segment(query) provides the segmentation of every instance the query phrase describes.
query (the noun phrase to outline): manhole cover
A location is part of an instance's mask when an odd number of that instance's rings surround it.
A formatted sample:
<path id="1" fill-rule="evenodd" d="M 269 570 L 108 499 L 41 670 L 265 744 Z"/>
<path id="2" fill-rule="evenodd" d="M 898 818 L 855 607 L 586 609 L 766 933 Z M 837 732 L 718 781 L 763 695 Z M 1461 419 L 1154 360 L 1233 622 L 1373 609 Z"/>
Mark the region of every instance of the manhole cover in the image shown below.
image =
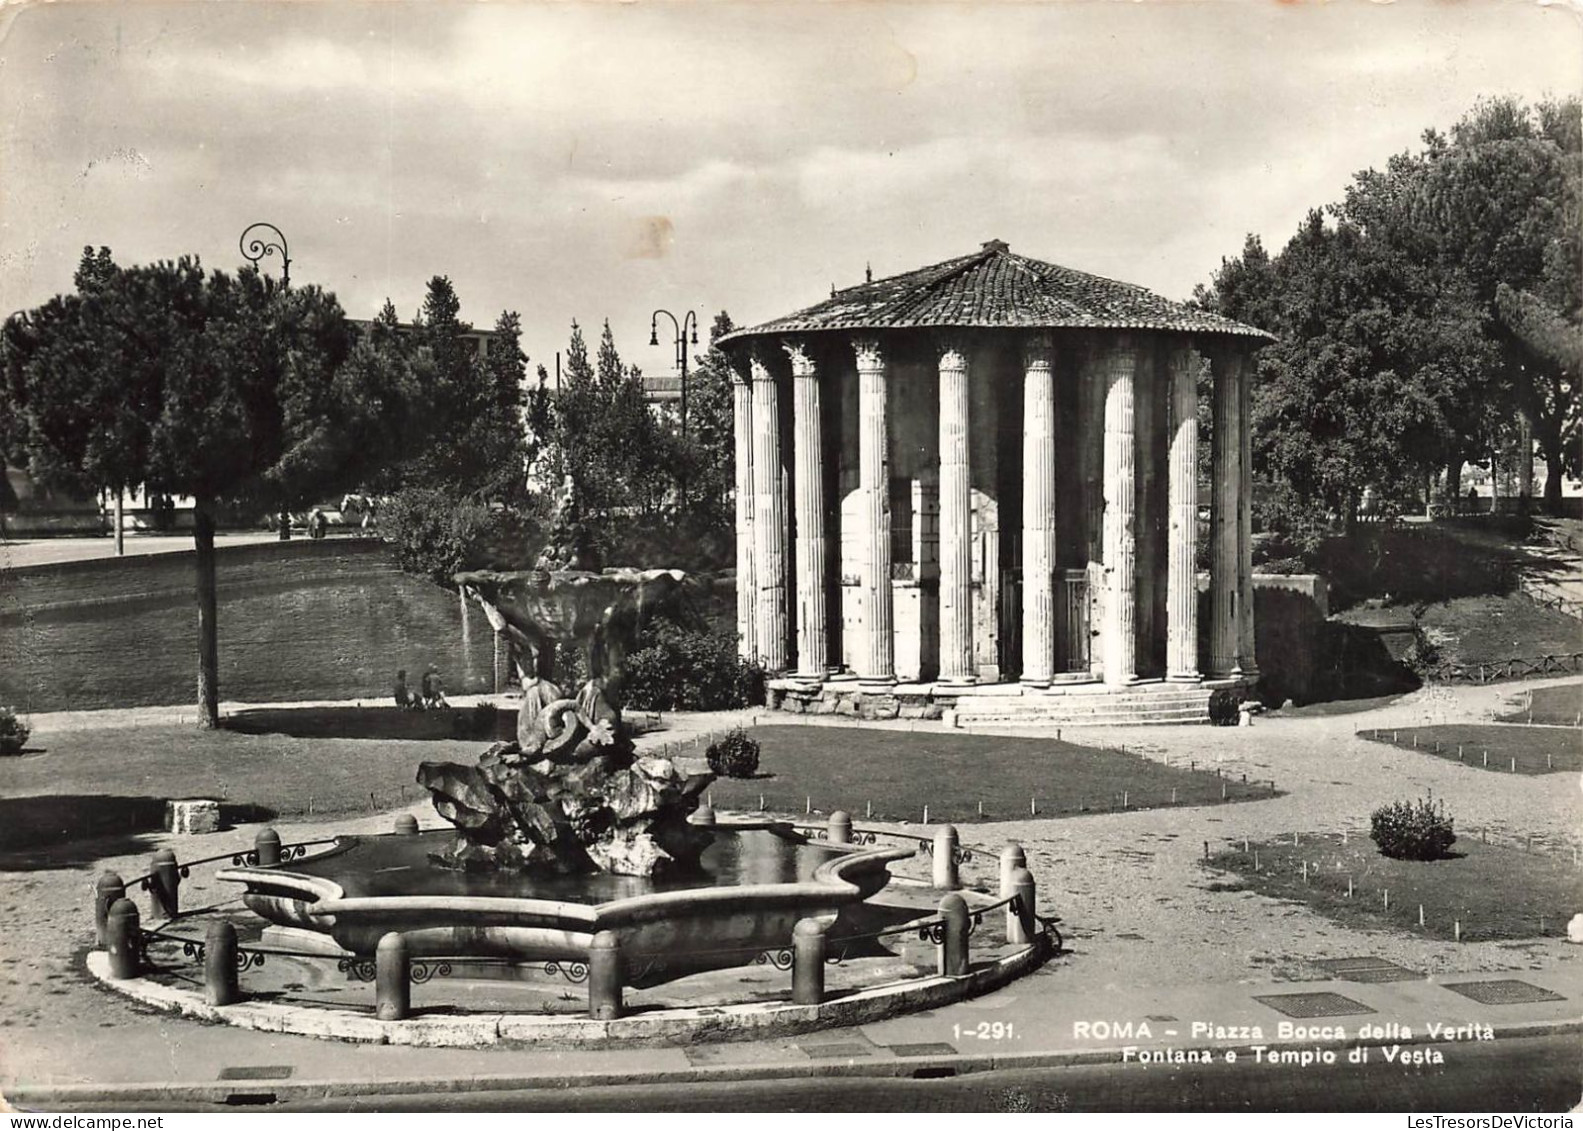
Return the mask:
<path id="1" fill-rule="evenodd" d="M 872 1056 L 872 1046 L 853 1042 L 815 1045 L 798 1045 L 809 1058 L 820 1059 L 832 1059 Z"/>
<path id="2" fill-rule="evenodd" d="M 231 1066 L 223 1068 L 219 1074 L 218 1080 L 268 1080 L 289 1078 L 294 1072 L 294 1066 L 249 1065 L 245 1066 Z"/>
<path id="3" fill-rule="evenodd" d="M 1424 975 L 1381 958 L 1370 956 L 1333 959 L 1317 959 L 1309 960 L 1312 964 L 1326 970 L 1336 979 L 1364 983 L 1381 983 L 1423 979 Z"/>
<path id="4" fill-rule="evenodd" d="M 1254 999 L 1289 1017 L 1306 1018 L 1371 1014 L 1377 1012 L 1371 1008 L 1339 994 L 1328 992 L 1314 992 L 1276 995 L 1255 996 Z"/>
<path id="5" fill-rule="evenodd" d="M 957 1049 L 951 1044 L 940 1042 L 896 1044 L 888 1047 L 893 1054 L 900 1057 L 952 1056 L 957 1055 Z"/>
<path id="6" fill-rule="evenodd" d="M 1508 979 L 1444 984 L 1445 988 L 1482 1004 L 1493 1005 L 1535 1003 L 1567 1000 L 1564 996 L 1519 980 Z"/>

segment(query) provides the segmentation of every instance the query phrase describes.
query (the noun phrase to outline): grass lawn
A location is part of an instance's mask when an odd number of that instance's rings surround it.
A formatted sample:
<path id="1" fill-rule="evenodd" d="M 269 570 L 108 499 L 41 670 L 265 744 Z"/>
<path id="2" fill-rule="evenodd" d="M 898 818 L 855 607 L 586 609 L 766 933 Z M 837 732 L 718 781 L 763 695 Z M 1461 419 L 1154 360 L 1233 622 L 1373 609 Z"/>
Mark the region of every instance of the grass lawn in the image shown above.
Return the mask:
<path id="1" fill-rule="evenodd" d="M 1519 701 L 1518 708 L 1510 713 L 1496 717 L 1502 722 L 1556 725 L 1577 727 L 1583 724 L 1583 682 L 1535 689 Z"/>
<path id="2" fill-rule="evenodd" d="M 1540 608 L 1521 595 L 1499 596 L 1488 595 L 1458 598 L 1426 606 L 1419 623 L 1440 650 L 1442 660 L 1466 664 L 1574 653 L 1583 649 L 1583 637 L 1577 620 L 1552 609 Z"/>
<path id="3" fill-rule="evenodd" d="M 1563 856 L 1484 844 L 1463 835 L 1453 844 L 1451 858 L 1430 862 L 1394 860 L 1380 854 L 1371 839 L 1354 836 L 1344 843 L 1340 835 L 1300 836 L 1299 843 L 1258 841 L 1210 856 L 1205 866 L 1234 874 L 1240 882 L 1231 886 L 1302 903 L 1345 925 L 1367 929 L 1387 929 L 1438 939 L 1455 939 L 1459 922 L 1463 941 L 1530 938 L 1564 935 L 1568 919 L 1574 914 L 1583 870 Z M 1419 906 L 1423 906 L 1424 924 L 1419 926 Z M 1302 866 L 1305 861 L 1310 868 L 1305 882 Z"/>
<path id="4" fill-rule="evenodd" d="M 1269 783 L 1217 777 L 1211 770 L 1167 767 L 1134 754 L 1054 740 L 819 726 L 760 726 L 749 732 L 761 743 L 760 778 L 746 780 L 719 779 L 712 787 L 716 807 L 732 810 L 757 810 L 761 795 L 766 810 L 800 815 L 810 806 L 819 815 L 843 808 L 862 821 L 871 803 L 873 819 L 921 821 L 925 804 L 931 821 L 965 822 L 1027 818 L 1035 801 L 1039 817 L 1054 817 L 1133 808 L 1211 804 L 1242 800 L 1272 797 Z"/>
<path id="5" fill-rule="evenodd" d="M 68 731 L 33 736 L 23 756 L 0 758 L 0 868 L 13 866 L 35 849 L 110 835 L 125 838 L 131 851 L 137 835 L 162 828 L 165 799 L 198 796 L 219 798 L 227 821 L 266 820 L 278 815 L 349 813 L 396 806 L 423 795 L 414 778 L 418 763 L 425 760 L 473 762 L 487 743 L 476 740 L 408 741 L 206 731 L 187 726 Z M 56 852 L 57 865 L 66 859 Z"/>
<path id="6" fill-rule="evenodd" d="M 1583 770 L 1583 736 L 1571 728 L 1514 726 L 1507 724 L 1447 724 L 1441 725 L 1363 731 L 1361 736 L 1367 739 L 1463 763 L 1471 767 L 1502 773 L 1537 774 Z"/>

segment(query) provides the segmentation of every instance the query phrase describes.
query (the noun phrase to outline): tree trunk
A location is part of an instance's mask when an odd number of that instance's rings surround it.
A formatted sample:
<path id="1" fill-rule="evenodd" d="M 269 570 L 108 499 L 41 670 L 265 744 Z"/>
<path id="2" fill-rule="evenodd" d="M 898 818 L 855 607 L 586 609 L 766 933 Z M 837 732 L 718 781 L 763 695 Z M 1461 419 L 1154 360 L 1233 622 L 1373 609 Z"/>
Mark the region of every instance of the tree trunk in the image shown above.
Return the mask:
<path id="1" fill-rule="evenodd" d="M 290 529 L 290 516 L 289 509 L 284 506 L 281 509 L 279 517 L 279 532 L 278 536 L 280 541 L 289 541 L 291 536 Z"/>
<path id="2" fill-rule="evenodd" d="M 217 625 L 215 530 L 212 497 L 200 496 L 194 502 L 194 530 L 196 557 L 199 649 L 198 696 L 198 726 L 205 729 L 217 728 L 219 722 L 218 705 L 219 698 Z"/>
<path id="3" fill-rule="evenodd" d="M 1445 480 L 1445 493 L 1447 501 L 1455 507 L 1459 506 L 1462 501 L 1460 486 L 1461 476 L 1465 461 L 1461 454 L 1457 454 L 1448 461 Z"/>
<path id="4" fill-rule="evenodd" d="M 1553 516 L 1560 516 L 1562 508 L 1563 447 L 1559 428 L 1553 430 L 1546 428 L 1540 438 L 1540 446 L 1547 464 L 1543 498 L 1544 511 Z"/>
<path id="5" fill-rule="evenodd" d="M 114 539 L 115 556 L 119 557 L 124 555 L 124 491 L 117 487 L 113 507 Z"/>

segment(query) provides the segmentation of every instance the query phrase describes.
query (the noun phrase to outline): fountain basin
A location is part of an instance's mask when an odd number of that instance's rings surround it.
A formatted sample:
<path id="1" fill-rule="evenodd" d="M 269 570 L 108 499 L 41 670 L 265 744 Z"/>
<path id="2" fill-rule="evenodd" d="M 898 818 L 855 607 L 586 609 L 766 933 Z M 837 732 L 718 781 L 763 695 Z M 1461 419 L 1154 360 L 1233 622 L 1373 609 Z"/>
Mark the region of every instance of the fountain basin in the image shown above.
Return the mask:
<path id="1" fill-rule="evenodd" d="M 889 880 L 888 864 L 912 856 L 914 849 L 833 844 L 808 840 L 779 822 L 733 822 L 715 826 L 715 841 L 704 853 L 701 874 L 656 879 L 608 875 L 541 877 L 499 872 L 458 872 L 429 862 L 455 837 L 451 829 L 412 835 L 342 836 L 329 851 L 285 865 L 226 868 L 216 878 L 244 884 L 243 900 L 253 912 L 276 924 L 322 932 L 351 954 L 371 956 L 384 933 L 400 932 L 413 956 L 492 957 L 524 962 L 585 961 L 595 933 L 610 930 L 620 942 L 629 984 L 638 985 L 753 960 L 760 953 L 789 947 L 796 922 L 807 917 L 833 923 L 842 911 L 879 892 Z"/>

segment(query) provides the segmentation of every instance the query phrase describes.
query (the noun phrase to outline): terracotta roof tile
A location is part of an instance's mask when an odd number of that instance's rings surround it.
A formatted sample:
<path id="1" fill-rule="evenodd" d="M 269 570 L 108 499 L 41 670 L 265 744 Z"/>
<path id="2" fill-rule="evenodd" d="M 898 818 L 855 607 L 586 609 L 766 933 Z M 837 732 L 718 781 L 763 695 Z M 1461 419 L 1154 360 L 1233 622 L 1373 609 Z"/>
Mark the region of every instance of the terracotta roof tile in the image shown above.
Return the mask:
<path id="1" fill-rule="evenodd" d="M 1013 254 L 1003 242 L 990 240 L 979 252 L 837 291 L 828 300 L 781 318 L 725 335 L 723 343 L 759 336 L 815 331 L 947 327 L 1155 329 L 1274 340 L 1266 331 L 1162 298 L 1140 287 Z"/>

